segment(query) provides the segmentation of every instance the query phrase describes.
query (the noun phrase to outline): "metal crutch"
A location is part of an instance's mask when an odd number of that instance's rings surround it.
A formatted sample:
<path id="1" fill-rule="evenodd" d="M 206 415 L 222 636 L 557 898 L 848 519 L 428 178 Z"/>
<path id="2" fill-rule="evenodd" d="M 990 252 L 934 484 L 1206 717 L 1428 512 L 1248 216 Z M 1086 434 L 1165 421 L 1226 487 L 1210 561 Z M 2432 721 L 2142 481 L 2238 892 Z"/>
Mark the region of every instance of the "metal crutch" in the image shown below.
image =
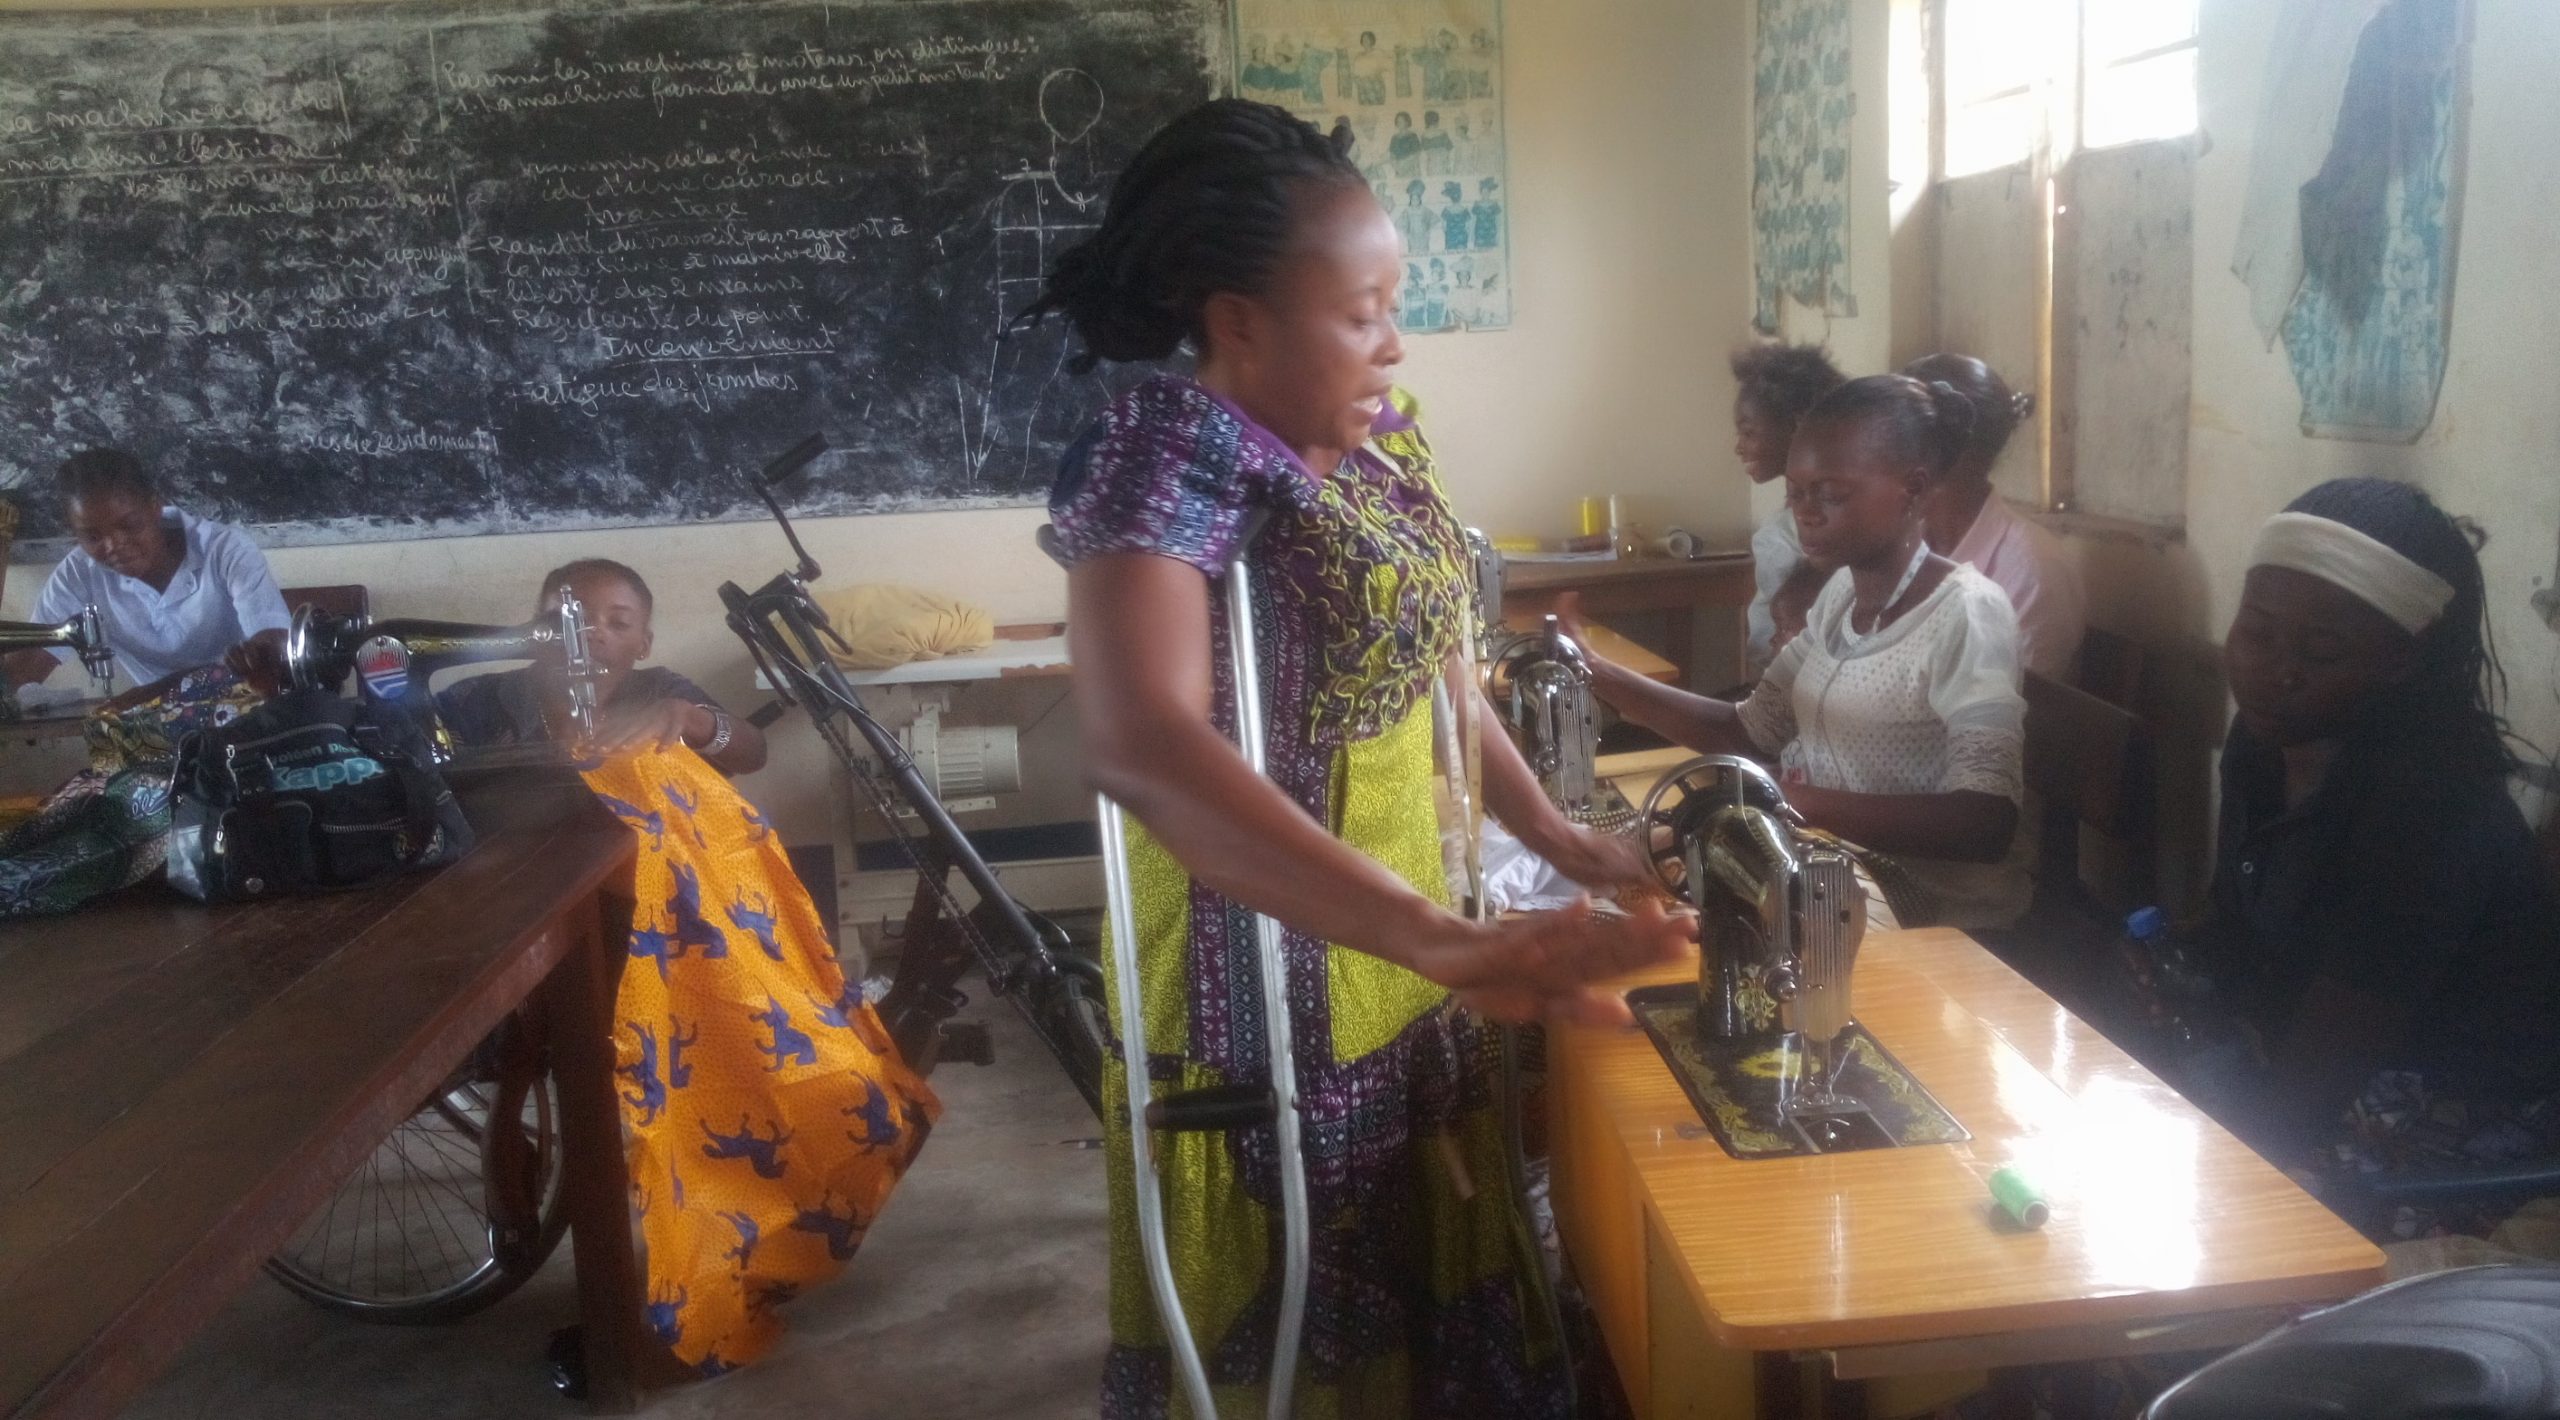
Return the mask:
<path id="1" fill-rule="evenodd" d="M 1254 914 L 1270 1076 L 1268 1085 L 1233 1084 L 1154 1100 L 1149 1076 L 1136 944 L 1129 936 L 1135 913 L 1122 810 L 1106 796 L 1097 795 L 1109 916 L 1104 943 L 1111 958 L 1128 1101 L 1139 1232 L 1150 1289 L 1184 1393 L 1197 1420 L 1212 1420 L 1217 1415 L 1205 1370 L 1183 1308 L 1169 1255 L 1153 1134 L 1157 1131 L 1223 1131 L 1269 1124 L 1274 1128 L 1283 1222 L 1282 1290 L 1268 1390 L 1268 1415 L 1274 1420 L 1290 1417 L 1305 1313 L 1311 1231 L 1280 925 L 1266 915 Z M 1259 775 L 1267 772 L 1266 735 L 1256 647 L 1251 576 L 1241 552 L 1226 574 L 1229 649 L 1234 675 L 1238 740 L 1248 764 Z M 1058 556 L 1053 532 L 1042 529 L 1043 548 Z"/>

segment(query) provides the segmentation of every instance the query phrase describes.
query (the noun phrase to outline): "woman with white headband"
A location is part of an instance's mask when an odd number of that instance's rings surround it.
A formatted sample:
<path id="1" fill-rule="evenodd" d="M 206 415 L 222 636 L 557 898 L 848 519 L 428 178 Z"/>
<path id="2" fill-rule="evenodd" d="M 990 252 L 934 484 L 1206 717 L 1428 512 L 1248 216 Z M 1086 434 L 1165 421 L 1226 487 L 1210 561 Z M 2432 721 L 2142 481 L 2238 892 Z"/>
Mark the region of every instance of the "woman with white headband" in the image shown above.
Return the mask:
<path id="1" fill-rule="evenodd" d="M 2483 577 L 2471 537 L 2418 489 L 2384 479 L 2342 479 L 2314 487 L 2261 530 L 2223 656 L 2237 711 L 2225 748 L 2212 921 L 2196 956 L 2259 1047 L 2253 1067 L 2193 1084 L 2263 1151 L 2287 1163 L 2318 1153 L 2332 1164 L 2349 1113 L 2371 1088 L 2469 1101 L 2472 1123 L 2448 1147 L 2476 1151 L 2495 1102 L 2531 1099 L 2554 1088 L 2555 967 L 2560 967 L 2553 903 L 2526 824 L 2506 790 L 2513 763 L 2497 702 L 2504 679 L 2485 638 Z M 2508 1148 L 2530 1153 L 2557 1143 L 2500 1127 Z M 2391 1108 L 2367 1100 L 2364 1142 Z M 2400 1100 L 2397 1118 L 2428 1114 Z"/>

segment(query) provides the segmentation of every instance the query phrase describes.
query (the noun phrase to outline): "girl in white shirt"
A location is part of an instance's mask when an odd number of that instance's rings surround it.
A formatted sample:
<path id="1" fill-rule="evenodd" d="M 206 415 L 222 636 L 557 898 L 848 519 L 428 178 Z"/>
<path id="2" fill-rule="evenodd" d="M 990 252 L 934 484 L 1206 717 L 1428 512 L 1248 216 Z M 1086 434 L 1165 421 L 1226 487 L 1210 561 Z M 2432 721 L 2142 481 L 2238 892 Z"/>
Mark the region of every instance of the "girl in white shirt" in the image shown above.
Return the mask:
<path id="1" fill-rule="evenodd" d="M 1917 889 L 1889 904 L 1871 890 L 1871 919 L 1876 925 L 1990 927 L 2015 920 L 2031 889 L 2019 832 L 2023 737 L 2017 621 L 2005 593 L 1978 572 L 1930 551 L 1921 531 L 1928 490 L 1971 432 L 1973 406 L 1951 388 L 1889 374 L 1850 381 L 1813 406 L 1796 432 L 1787 466 L 1788 500 L 1808 556 L 1837 568 L 1812 606 L 1805 630 L 1780 652 L 1749 699 L 1738 706 L 1662 686 L 1594 656 L 1595 690 L 1627 718 L 1700 752 L 1776 756 L 1789 802 L 1810 824 L 1896 861 Z"/>
<path id="2" fill-rule="evenodd" d="M 157 483 L 138 458 L 118 450 L 92 448 L 73 455 L 59 469 L 55 485 L 77 545 L 48 577 L 31 613 L 36 622 L 57 623 L 95 605 L 104 619 L 106 638 L 129 688 L 148 685 L 183 670 L 220 661 L 265 685 L 280 682 L 288 613 L 265 556 L 241 529 L 192 516 L 164 504 Z M 68 652 L 36 650 L 10 654 L 0 665 L 5 688 L 46 679 Z"/>
<path id="3" fill-rule="evenodd" d="M 1742 347 L 1733 353 L 1729 363 L 1738 388 L 1733 411 L 1735 455 L 1753 484 L 1766 484 L 1784 478 L 1795 427 L 1806 411 L 1845 380 L 1821 346 L 1765 343 Z M 1754 670 L 1769 664 L 1777 637 L 1773 602 L 1792 575 L 1810 575 L 1791 511 L 1782 503 L 1758 528 L 1751 539 L 1757 591 L 1747 613 L 1749 659 Z"/>

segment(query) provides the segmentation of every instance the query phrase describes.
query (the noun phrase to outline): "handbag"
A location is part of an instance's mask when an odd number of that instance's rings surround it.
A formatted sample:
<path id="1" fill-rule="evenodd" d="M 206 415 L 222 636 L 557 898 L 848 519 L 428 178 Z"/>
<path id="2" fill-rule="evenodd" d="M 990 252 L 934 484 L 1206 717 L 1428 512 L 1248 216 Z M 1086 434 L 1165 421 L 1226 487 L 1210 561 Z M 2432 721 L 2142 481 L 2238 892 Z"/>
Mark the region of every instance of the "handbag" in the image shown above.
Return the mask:
<path id="1" fill-rule="evenodd" d="M 387 703 L 348 701 L 324 689 L 282 695 L 220 728 L 187 736 L 178 746 L 167 870 L 172 887 L 203 902 L 230 902 L 362 888 L 401 874 L 450 863 L 470 851 L 474 837 L 457 801 L 435 766 L 426 736 L 405 713 Z"/>

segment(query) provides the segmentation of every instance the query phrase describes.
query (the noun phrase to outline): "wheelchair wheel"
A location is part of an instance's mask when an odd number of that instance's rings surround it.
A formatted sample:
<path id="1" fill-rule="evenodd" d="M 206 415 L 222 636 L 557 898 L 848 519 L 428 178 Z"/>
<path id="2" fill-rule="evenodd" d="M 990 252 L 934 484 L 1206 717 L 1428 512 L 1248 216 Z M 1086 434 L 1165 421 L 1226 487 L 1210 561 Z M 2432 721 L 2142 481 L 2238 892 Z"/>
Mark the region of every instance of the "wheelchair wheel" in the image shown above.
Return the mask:
<path id="1" fill-rule="evenodd" d="M 383 1325 L 449 1322 L 494 1304 L 531 1276 L 557 1246 L 567 1226 L 561 1204 L 562 1156 L 557 1094 L 545 1054 L 531 1032 L 511 1017 L 412 1115 L 265 1266 L 270 1275 L 313 1305 Z"/>

